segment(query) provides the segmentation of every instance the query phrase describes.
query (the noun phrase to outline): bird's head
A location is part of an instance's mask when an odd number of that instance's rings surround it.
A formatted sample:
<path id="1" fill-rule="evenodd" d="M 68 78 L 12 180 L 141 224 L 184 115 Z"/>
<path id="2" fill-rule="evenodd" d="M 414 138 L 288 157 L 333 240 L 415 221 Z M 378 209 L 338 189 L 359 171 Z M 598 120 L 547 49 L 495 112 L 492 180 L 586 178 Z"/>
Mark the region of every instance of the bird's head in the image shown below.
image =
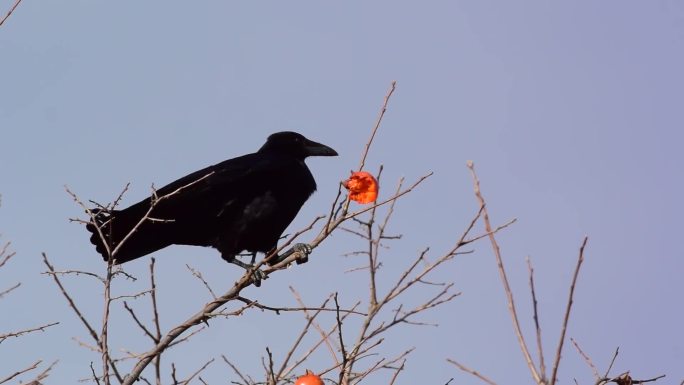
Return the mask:
<path id="1" fill-rule="evenodd" d="M 298 133 L 294 132 L 278 132 L 269 136 L 265 144 L 260 148 L 259 152 L 280 152 L 289 154 L 297 157 L 303 159 L 309 156 L 337 156 L 338 154 L 335 150 L 325 145 L 310 140 Z"/>

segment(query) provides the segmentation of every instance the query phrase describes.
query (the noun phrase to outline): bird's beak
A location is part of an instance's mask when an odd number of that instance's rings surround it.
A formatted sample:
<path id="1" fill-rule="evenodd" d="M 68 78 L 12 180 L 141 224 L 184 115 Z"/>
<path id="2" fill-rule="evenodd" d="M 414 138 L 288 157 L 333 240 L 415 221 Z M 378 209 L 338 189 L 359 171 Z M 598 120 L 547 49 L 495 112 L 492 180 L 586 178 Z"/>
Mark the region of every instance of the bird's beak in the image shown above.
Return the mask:
<path id="1" fill-rule="evenodd" d="M 308 156 L 336 156 L 339 154 L 335 150 L 325 145 L 309 140 L 308 139 L 305 147 Z"/>

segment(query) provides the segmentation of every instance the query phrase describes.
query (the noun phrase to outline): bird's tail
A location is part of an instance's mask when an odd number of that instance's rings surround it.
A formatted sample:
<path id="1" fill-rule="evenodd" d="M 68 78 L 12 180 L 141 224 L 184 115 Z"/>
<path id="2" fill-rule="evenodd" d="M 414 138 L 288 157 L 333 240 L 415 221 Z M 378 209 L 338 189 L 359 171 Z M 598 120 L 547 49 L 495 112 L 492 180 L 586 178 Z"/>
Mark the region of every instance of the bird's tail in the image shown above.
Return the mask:
<path id="1" fill-rule="evenodd" d="M 140 222 L 147 210 L 135 205 L 124 210 L 91 209 L 92 219 L 85 228 L 91 233 L 90 242 L 96 246 L 97 251 L 107 262 L 112 256 L 115 264 L 121 264 L 136 259 L 165 247 L 170 244 L 160 226 L 148 221 Z"/>

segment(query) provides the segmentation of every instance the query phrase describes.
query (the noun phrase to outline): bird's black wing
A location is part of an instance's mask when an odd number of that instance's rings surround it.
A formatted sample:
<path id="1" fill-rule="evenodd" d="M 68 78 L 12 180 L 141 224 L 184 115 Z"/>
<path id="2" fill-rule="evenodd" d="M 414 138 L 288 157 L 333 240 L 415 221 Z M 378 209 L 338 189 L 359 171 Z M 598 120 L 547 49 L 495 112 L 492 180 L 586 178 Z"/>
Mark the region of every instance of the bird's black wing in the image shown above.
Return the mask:
<path id="1" fill-rule="evenodd" d="M 110 252 L 138 225 L 137 231 L 127 238 L 114 257 L 119 264 L 143 256 L 172 244 L 184 244 L 210 246 L 221 221 L 231 221 L 230 215 L 237 215 L 235 211 L 247 200 L 257 196 L 288 172 L 287 168 L 291 165 L 269 154 L 253 153 L 221 162 L 192 173 L 156 190 L 157 199 L 161 199 L 149 214 L 151 219 L 137 225 L 148 212 L 153 198 L 149 197 L 125 209 L 98 214 L 96 221 L 110 244 Z M 94 225 L 87 226 L 92 234 L 91 239 L 104 259 L 108 259 L 108 253 Z"/>

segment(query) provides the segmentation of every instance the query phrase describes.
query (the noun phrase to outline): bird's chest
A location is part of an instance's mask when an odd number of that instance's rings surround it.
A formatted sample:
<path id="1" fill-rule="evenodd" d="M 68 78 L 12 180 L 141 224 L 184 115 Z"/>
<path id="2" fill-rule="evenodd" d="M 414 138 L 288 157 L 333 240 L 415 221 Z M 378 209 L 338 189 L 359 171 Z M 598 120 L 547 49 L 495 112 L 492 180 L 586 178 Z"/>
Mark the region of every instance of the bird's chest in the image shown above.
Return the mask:
<path id="1" fill-rule="evenodd" d="M 254 251 L 266 251 L 275 245 L 278 239 L 297 214 L 310 195 L 314 192 L 316 187 L 313 178 L 307 169 L 303 172 L 274 174 L 260 180 L 258 184 L 247 187 L 239 199 L 233 200 L 225 209 L 222 216 L 226 219 L 224 233 L 219 236 L 231 238 L 237 244 L 236 248 Z"/>

